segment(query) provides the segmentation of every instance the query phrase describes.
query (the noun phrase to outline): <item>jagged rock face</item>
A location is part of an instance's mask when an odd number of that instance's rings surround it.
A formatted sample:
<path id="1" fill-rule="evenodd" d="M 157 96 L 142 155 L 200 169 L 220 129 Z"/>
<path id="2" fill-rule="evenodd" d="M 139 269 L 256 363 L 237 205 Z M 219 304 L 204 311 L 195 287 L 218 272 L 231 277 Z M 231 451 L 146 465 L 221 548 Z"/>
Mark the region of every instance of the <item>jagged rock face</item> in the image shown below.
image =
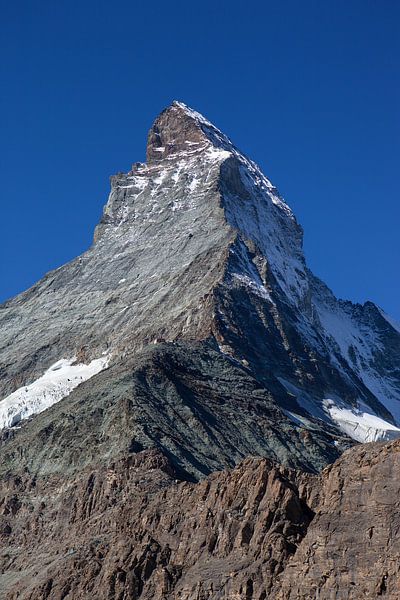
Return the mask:
<path id="1" fill-rule="evenodd" d="M 215 473 L 199 483 L 179 482 L 170 464 L 160 452 L 151 450 L 112 462 L 107 467 L 87 468 L 68 480 L 59 476 L 35 477 L 25 472 L 2 479 L 0 490 L 0 535 L 2 542 L 0 588 L 6 600 L 85 600 L 89 598 L 128 600 L 221 600 L 270 600 L 347 598 L 351 600 L 384 598 L 397 600 L 400 581 L 398 565 L 400 557 L 398 505 L 400 445 L 398 441 L 388 445 L 374 444 L 353 448 L 318 477 L 280 467 L 266 459 L 248 458 L 232 471 Z"/>
<path id="2" fill-rule="evenodd" d="M 304 535 L 313 515 L 302 496 L 294 472 L 274 467 L 268 460 L 248 459 L 236 471 L 215 474 L 200 484 L 175 483 L 171 469 L 163 456 L 148 450 L 129 460 L 115 463 L 106 470 L 85 472 L 60 490 L 56 480 L 35 483 L 35 498 L 42 498 L 37 508 L 31 504 L 31 481 L 10 481 L 2 498 L 4 509 L 1 523 L 4 540 L 12 547 L 24 534 L 29 536 L 28 546 L 34 548 L 41 544 L 41 556 L 23 557 L 24 573 L 17 573 L 22 561 L 19 552 L 2 559 L 8 573 L 8 598 L 42 599 L 47 598 L 81 599 L 85 598 L 154 599 L 180 598 L 191 600 L 203 598 L 259 598 L 262 590 L 269 591 L 276 576 L 282 569 Z M 52 514 L 53 524 L 46 519 Z"/>
<path id="3" fill-rule="evenodd" d="M 197 118 L 193 118 L 191 113 L 177 103 L 174 103 L 173 108 L 162 112 L 157 118 L 149 131 L 147 143 L 146 160 L 147 164 L 172 158 L 186 156 L 188 152 L 192 153 L 193 149 L 197 154 L 199 148 L 204 149 L 207 145 L 207 140 Z"/>
<path id="4" fill-rule="evenodd" d="M 357 447 L 348 452 L 331 467 L 327 468 L 322 475 L 322 489 L 314 509 L 316 514 L 301 545 L 276 583 L 274 599 L 281 600 L 317 597 L 322 599 L 335 597 L 356 600 L 363 598 L 389 598 L 394 600 L 399 597 L 400 579 L 399 563 L 400 553 L 399 479 L 400 467 L 400 442 L 395 442 L 386 446 L 376 444 Z"/>

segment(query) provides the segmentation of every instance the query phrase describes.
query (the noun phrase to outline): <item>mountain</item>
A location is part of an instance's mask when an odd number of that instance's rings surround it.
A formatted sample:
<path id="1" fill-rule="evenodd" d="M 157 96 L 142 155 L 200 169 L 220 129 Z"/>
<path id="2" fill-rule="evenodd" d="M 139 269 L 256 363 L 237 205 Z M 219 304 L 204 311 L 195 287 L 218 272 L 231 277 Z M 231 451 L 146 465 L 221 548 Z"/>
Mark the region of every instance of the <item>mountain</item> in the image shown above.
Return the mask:
<path id="1" fill-rule="evenodd" d="M 400 420 L 400 335 L 397 326 L 374 304 L 357 305 L 337 300 L 327 287 L 307 269 L 302 247 L 302 230 L 289 207 L 257 166 L 238 151 L 228 138 L 198 113 L 176 101 L 157 118 L 149 131 L 146 164 L 135 163 L 129 173 L 111 177 L 112 190 L 90 249 L 74 261 L 50 273 L 28 291 L 1 305 L 0 422 L 7 427 L 65 397 L 75 386 L 107 367 L 137 362 L 135 356 L 150 345 L 202 342 L 209 352 L 218 352 L 228 365 L 253 378 L 285 413 L 282 419 L 311 432 L 323 427 L 324 435 L 339 437 L 338 429 L 360 442 L 398 437 Z M 109 375 L 96 375 L 103 378 L 107 388 Z"/>
<path id="2" fill-rule="evenodd" d="M 30 289 L 0 306 L 0 454 L 0 535 L 4 543 L 0 584 L 7 598 L 92 598 L 97 585 L 99 598 L 149 598 L 165 587 L 163 599 L 179 592 L 182 600 L 226 597 L 266 599 L 283 572 L 282 587 L 289 599 L 294 584 L 286 567 L 290 563 L 299 575 L 298 546 L 306 549 L 317 511 L 329 504 L 324 482 L 346 464 L 346 478 L 358 478 L 350 469 L 363 455 L 356 442 L 389 441 L 400 436 L 400 328 L 371 302 L 360 305 L 338 299 L 307 267 L 302 246 L 302 228 L 272 183 L 210 121 L 180 102 L 175 102 L 157 117 L 148 134 L 146 163 L 135 163 L 130 171 L 111 177 L 111 192 L 90 249 L 75 260 L 51 272 Z M 397 442 L 365 452 L 388 457 L 390 467 L 381 475 L 383 486 L 395 466 Z M 266 528 L 250 543 L 260 517 L 260 502 L 263 497 L 270 509 Z M 189 552 L 191 524 L 204 529 L 205 545 Z M 336 491 L 326 519 L 342 513 L 341 495 Z M 239 575 L 231 590 L 217 577 L 232 570 Z M 258 489 L 250 506 L 235 502 L 254 486 Z M 222 543 L 219 536 L 231 511 L 235 517 Z M 192 588 L 190 581 L 209 581 L 210 588 Z M 345 576 L 335 574 L 335 585 L 347 585 Z M 331 559 L 318 554 L 321 569 Z M 318 577 L 310 572 L 309 591 Z M 206 502 L 210 485 L 215 496 Z M 210 521 L 200 512 L 206 505 Z M 338 458 L 336 465 L 318 473 Z M 374 572 L 380 583 L 385 574 Z M 260 548 L 271 556 L 259 557 Z M 353 575 L 362 581 L 362 571 Z"/>

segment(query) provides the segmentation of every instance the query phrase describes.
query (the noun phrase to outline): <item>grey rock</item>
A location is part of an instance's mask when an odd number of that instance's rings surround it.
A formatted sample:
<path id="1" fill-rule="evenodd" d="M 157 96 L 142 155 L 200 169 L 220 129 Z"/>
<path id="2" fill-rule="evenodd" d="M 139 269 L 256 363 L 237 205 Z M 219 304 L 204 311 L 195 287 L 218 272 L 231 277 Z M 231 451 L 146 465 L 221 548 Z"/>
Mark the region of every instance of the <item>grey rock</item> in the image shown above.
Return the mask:
<path id="1" fill-rule="evenodd" d="M 156 448 L 171 460 L 181 477 L 188 480 L 196 480 L 224 467 L 232 467 L 247 456 L 266 456 L 286 465 L 316 472 L 339 456 L 339 452 L 351 444 L 346 436 L 340 437 L 336 429 L 312 419 L 307 428 L 297 426 L 277 406 L 272 394 L 244 368 L 205 343 L 183 342 L 149 346 L 135 355 L 134 363 L 120 362 L 79 386 L 64 400 L 25 423 L 12 437 L 6 436 L 1 446 L 0 475 L 19 471 L 22 463 L 29 472 L 46 476 L 62 473 L 67 477 L 93 464 L 103 464 L 145 449 Z M 333 445 L 338 436 L 340 445 Z"/>
<path id="2" fill-rule="evenodd" d="M 111 356 L 110 368 L 77 388 L 68 398 L 32 419 L 20 429 L 3 433 L 6 464 L 13 469 L 20 451 L 28 463 L 38 469 L 65 469 L 67 464 L 84 463 L 127 450 L 129 438 L 146 447 L 161 446 L 190 477 L 200 477 L 214 469 L 231 466 L 248 453 L 269 456 L 287 464 L 311 470 L 320 469 L 351 443 L 327 409 L 326 398 L 336 407 L 353 411 L 356 419 L 365 411 L 400 426 L 400 335 L 394 324 L 373 304 L 356 305 L 340 301 L 307 269 L 302 248 L 302 231 L 293 214 L 269 180 L 211 123 L 181 103 L 175 102 L 157 118 L 148 136 L 147 164 L 135 163 L 130 171 L 111 178 L 111 192 L 91 248 L 80 257 L 46 275 L 37 285 L 0 306 L 0 396 L 4 397 L 41 376 L 55 361 L 76 355 L 88 361 L 106 352 Z M 186 388 L 175 389 L 170 379 L 170 359 L 181 353 Z M 145 360 L 147 374 L 157 355 L 163 364 L 156 373 L 163 383 L 139 384 Z M 362 434 L 366 440 L 398 436 L 397 430 L 373 429 Z M 41 430 L 43 448 L 54 447 L 50 458 L 41 460 L 34 441 Z M 199 395 L 198 384 L 189 378 L 194 369 L 197 377 L 207 379 L 207 395 Z M 129 408 L 126 421 L 118 420 L 116 406 L 124 401 Z M 79 435 L 90 437 L 71 454 Z M 210 402 L 211 387 L 224 403 Z M 266 421 L 258 416 L 256 407 L 270 415 Z M 46 433 L 48 427 L 59 432 L 55 439 Z M 199 358 L 194 357 L 193 343 L 199 343 Z M 247 381 L 243 390 L 235 389 L 238 381 Z M 196 411 L 189 403 L 193 393 L 196 397 Z M 107 427 L 116 430 L 107 443 Z M 299 441 L 310 438 L 310 446 Z"/>

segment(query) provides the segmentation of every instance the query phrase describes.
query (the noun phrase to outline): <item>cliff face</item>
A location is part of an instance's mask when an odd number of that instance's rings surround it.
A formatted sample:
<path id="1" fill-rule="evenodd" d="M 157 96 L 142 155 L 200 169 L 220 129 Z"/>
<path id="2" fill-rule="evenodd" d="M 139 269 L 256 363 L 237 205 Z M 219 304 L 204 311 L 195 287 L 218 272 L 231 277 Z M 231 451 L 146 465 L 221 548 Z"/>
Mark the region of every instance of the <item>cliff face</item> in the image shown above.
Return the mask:
<path id="1" fill-rule="evenodd" d="M 389 597 L 398 582 L 396 534 L 398 443 L 353 448 L 328 469 L 324 468 L 357 442 L 394 439 L 400 435 L 400 334 L 397 326 L 374 304 L 355 305 L 338 299 L 307 269 L 302 248 L 302 229 L 272 183 L 214 125 L 182 103 L 175 102 L 156 119 L 148 135 L 147 163 L 135 163 L 130 172 L 112 177 L 110 195 L 90 249 L 80 257 L 50 273 L 29 290 L 0 306 L 0 531 L 2 538 L 0 588 L 5 598 L 56 599 L 116 598 L 244 599 L 332 597 L 371 598 L 384 593 Z M 382 489 L 388 496 L 388 505 L 382 510 Z M 356 560 L 360 547 L 364 562 Z"/>
<path id="2" fill-rule="evenodd" d="M 316 472 L 339 455 L 339 447 L 334 445 L 337 432 L 327 425 L 311 422 L 312 431 L 295 425 L 277 405 L 273 397 L 249 371 L 205 343 L 157 343 L 135 354 L 134 361 L 115 364 L 74 389 L 69 396 L 46 411 L 34 417 L 19 429 L 4 430 L 0 467 L 0 475 L 19 471 L 22 465 L 36 474 L 59 473 L 66 476 L 90 465 L 97 466 L 144 449 L 157 447 L 168 456 L 182 475 L 188 479 L 198 479 L 224 466 L 231 467 L 249 455 L 264 455 L 290 466 Z M 339 437 L 340 445 L 349 447 L 349 440 L 344 436 Z"/>
<path id="3" fill-rule="evenodd" d="M 311 475 L 281 467 L 266 459 L 248 458 L 231 471 L 215 473 L 199 483 L 180 482 L 169 461 L 158 451 L 150 450 L 110 463 L 107 467 L 83 469 L 77 476 L 66 479 L 56 475 L 38 479 L 27 474 L 3 479 L 0 494 L 2 547 L 0 585 L 4 598 L 29 600 L 60 599 L 77 600 L 90 598 L 127 600 L 137 599 L 174 600 L 236 599 L 241 600 L 330 598 L 365 599 L 387 598 L 397 600 L 400 582 L 399 507 L 400 444 L 396 441 L 388 445 L 372 444 L 352 449 L 319 476 Z"/>
<path id="4" fill-rule="evenodd" d="M 314 508 L 316 514 L 299 549 L 288 565 L 275 588 L 275 598 L 289 599 L 314 597 L 318 592 L 321 599 L 334 597 L 354 599 L 365 598 L 398 598 L 400 586 L 399 558 L 400 554 L 399 480 L 400 466 L 400 445 L 397 441 L 388 445 L 372 444 L 357 447 L 346 453 L 333 465 L 321 474 L 321 492 Z"/>

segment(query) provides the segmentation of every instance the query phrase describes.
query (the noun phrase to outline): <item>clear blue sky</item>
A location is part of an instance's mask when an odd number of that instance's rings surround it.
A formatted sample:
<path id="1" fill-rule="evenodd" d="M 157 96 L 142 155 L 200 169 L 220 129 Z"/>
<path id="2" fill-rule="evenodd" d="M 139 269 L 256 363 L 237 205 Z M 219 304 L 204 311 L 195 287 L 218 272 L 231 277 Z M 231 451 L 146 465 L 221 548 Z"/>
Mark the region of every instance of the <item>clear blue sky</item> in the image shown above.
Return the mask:
<path id="1" fill-rule="evenodd" d="M 75 257 L 88 247 L 108 194 L 110 174 L 128 170 L 132 162 L 144 159 L 146 133 L 156 114 L 176 98 L 199 110 L 229 135 L 238 146 L 260 164 L 294 210 L 305 231 L 305 250 L 310 267 L 341 297 L 360 302 L 371 299 L 400 320 L 399 242 L 400 208 L 399 202 L 400 4 L 397 0 L 313 0 L 165 2 L 103 1 L 2 1 L 0 32 L 1 78 L 0 111 L 1 127 L 0 156 L 2 209 L 0 301 L 23 290 L 51 269 Z"/>

